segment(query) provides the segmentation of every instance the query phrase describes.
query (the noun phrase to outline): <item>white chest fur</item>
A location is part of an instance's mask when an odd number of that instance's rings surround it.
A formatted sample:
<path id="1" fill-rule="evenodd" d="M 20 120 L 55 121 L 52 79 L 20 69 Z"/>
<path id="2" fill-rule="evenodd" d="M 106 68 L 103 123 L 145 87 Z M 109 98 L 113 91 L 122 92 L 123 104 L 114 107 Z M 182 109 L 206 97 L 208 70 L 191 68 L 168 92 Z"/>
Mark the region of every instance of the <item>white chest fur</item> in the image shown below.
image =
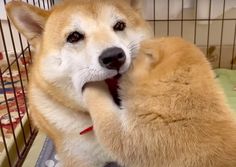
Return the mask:
<path id="1" fill-rule="evenodd" d="M 73 156 L 79 156 L 83 159 L 87 161 L 93 163 L 90 165 L 99 166 L 103 166 L 107 162 L 112 160 L 105 154 L 103 149 L 100 146 L 96 140 L 95 136 L 93 132 L 89 132 L 88 134 L 80 135 L 79 133 L 83 130 L 91 126 L 92 122 L 90 118 L 87 114 L 79 112 L 78 113 L 58 104 L 58 102 L 53 101 L 49 96 L 36 87 L 31 89 L 32 93 L 31 100 L 34 104 L 38 111 L 49 121 L 51 125 L 55 125 L 53 126 L 60 131 L 65 135 L 63 139 L 63 147 L 64 151 Z"/>

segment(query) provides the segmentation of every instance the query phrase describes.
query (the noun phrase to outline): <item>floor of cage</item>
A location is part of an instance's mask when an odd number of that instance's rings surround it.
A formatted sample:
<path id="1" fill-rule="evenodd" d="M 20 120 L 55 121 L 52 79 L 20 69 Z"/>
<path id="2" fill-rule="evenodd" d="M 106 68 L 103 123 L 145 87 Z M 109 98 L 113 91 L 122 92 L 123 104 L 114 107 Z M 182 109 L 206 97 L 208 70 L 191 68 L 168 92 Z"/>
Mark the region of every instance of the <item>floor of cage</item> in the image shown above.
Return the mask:
<path id="1" fill-rule="evenodd" d="M 14 128 L 14 132 L 15 138 L 12 136 L 8 138 L 5 138 L 5 143 L 3 151 L 1 152 L 0 159 L 0 166 L 7 167 L 14 166 L 21 161 L 23 157 L 23 153 L 25 152 L 28 147 L 26 146 L 30 146 L 29 143 L 31 139 L 31 135 L 33 135 L 33 133 L 31 133 L 28 124 L 29 126 L 29 120 L 26 115 L 21 119 L 22 121 L 22 122 L 24 130 L 24 134 L 23 136 L 23 131 L 20 125 L 19 124 Z M 24 142 L 24 137 L 27 140 L 25 141 Z"/>
<path id="2" fill-rule="evenodd" d="M 28 155 L 25 160 L 22 167 L 31 167 L 35 165 L 38 159 L 43 146 L 46 138 L 46 135 L 44 133 L 40 132 L 39 132 L 28 154 Z"/>
<path id="3" fill-rule="evenodd" d="M 1 132 L 0 135 L 0 163 L 6 163 L 6 159 L 7 155 L 5 145 L 9 152 L 11 159 L 14 159 L 14 162 L 16 162 L 16 148 L 12 146 L 14 146 L 16 142 L 19 150 L 24 142 L 23 143 L 23 138 L 27 140 L 29 130 L 29 126 L 27 132 L 24 130 L 24 136 L 22 136 L 23 130 L 28 122 L 28 118 L 26 114 L 26 103 L 25 94 L 27 93 L 25 88 L 26 88 L 28 78 L 27 73 L 25 66 L 21 63 L 18 68 L 14 62 L 11 66 L 11 70 L 10 71 L 5 62 L 1 64 L 1 71 L 5 71 L 2 74 L 2 84 L 0 90 L 0 118 L 3 135 Z M 6 143 L 4 144 L 4 138 Z M 21 127 L 20 125 L 21 122 Z"/>
<path id="4" fill-rule="evenodd" d="M 13 132 L 19 124 L 22 119 L 26 114 L 25 98 L 24 93 L 26 93 L 25 86 L 26 88 L 27 81 L 27 77 L 26 73 L 25 68 L 21 67 L 19 72 L 18 70 L 19 69 L 13 66 L 11 69 L 12 76 L 11 78 L 10 72 L 11 71 L 7 70 L 3 73 L 2 77 L 4 85 L 4 87 L 3 88 L 3 84 L 0 89 L 0 119 L 4 135 L 0 134 L 0 157 L 1 159 L 1 155 L 5 152 L 5 149 L 3 139 L 3 135 L 6 141 L 8 143 L 13 140 Z M 2 70 L 3 66 L 1 66 Z M 13 125 L 11 122 L 12 121 Z"/>

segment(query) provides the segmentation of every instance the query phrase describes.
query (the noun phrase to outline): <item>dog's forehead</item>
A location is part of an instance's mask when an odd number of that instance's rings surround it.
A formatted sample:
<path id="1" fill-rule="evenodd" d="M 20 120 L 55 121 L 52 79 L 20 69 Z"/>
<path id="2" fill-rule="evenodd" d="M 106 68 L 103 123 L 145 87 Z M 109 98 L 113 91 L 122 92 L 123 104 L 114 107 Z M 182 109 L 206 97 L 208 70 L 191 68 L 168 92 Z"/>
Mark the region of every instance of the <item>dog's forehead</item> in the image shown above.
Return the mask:
<path id="1" fill-rule="evenodd" d="M 117 3 L 106 3 L 103 1 L 90 1 L 94 3 L 81 3 L 79 0 L 78 3 L 70 3 L 64 6 L 65 7 L 60 6 L 54 9 L 51 15 L 48 20 L 46 29 L 52 30 L 55 32 L 65 33 L 76 29 L 79 30 L 85 31 L 92 27 L 98 23 L 103 23 L 107 25 L 111 25 L 115 21 L 124 19 L 126 17 L 124 12 L 120 12 L 119 5 L 114 5 Z"/>
<path id="2" fill-rule="evenodd" d="M 56 47 L 59 48 L 65 44 L 66 39 L 71 32 L 77 31 L 86 35 L 86 37 L 89 37 L 100 32 L 100 37 L 103 31 L 108 32 L 107 37 L 113 33 L 113 29 L 112 28 L 117 22 L 121 20 L 127 23 L 128 27 L 132 27 L 132 31 L 136 31 L 138 27 L 146 27 L 145 23 L 140 18 L 138 14 L 123 0 L 118 1 L 112 0 L 73 0 L 68 3 L 62 4 L 58 6 L 54 7 L 46 23 L 43 36 L 42 44 L 46 46 Z M 95 38 L 86 38 L 92 40 Z"/>
<path id="3" fill-rule="evenodd" d="M 114 15 L 125 14 L 120 7 L 120 4 L 118 3 L 110 3 L 102 1 L 90 1 L 93 3 L 70 3 L 64 6 L 60 6 L 55 8 L 52 13 L 51 16 L 51 18 L 59 20 L 63 20 L 66 21 L 67 19 L 70 20 L 72 16 L 73 17 L 82 16 L 80 17 L 87 18 L 98 19 L 106 17 L 109 17 Z"/>

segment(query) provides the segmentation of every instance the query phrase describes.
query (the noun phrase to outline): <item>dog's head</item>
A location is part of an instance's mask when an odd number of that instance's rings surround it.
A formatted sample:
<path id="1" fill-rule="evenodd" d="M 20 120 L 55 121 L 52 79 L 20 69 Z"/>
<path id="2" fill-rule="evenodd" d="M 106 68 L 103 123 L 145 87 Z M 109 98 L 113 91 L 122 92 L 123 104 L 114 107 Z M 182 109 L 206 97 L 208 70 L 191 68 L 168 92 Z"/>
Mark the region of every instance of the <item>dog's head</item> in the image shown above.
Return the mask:
<path id="1" fill-rule="evenodd" d="M 138 0 L 72 0 L 70 1 L 65 1 L 54 7 L 51 11 L 46 11 L 22 2 L 13 1 L 6 6 L 7 12 L 10 19 L 17 28 L 29 41 L 36 49 L 36 53 L 34 63 L 37 70 L 37 74 L 46 82 L 55 86 L 61 89 L 69 88 L 80 93 L 85 83 L 95 81 L 104 80 L 126 72 L 130 65 L 133 57 L 139 46 L 140 41 L 150 36 L 150 32 L 149 28 L 138 12 Z"/>
<path id="2" fill-rule="evenodd" d="M 177 37 L 164 37 L 166 38 L 154 39 L 150 39 L 142 41 L 140 45 L 140 49 L 137 58 L 133 62 L 134 69 L 133 67 L 128 74 L 129 81 L 134 83 L 142 85 L 156 85 L 152 84 L 160 80 L 164 80 L 169 82 L 174 80 L 178 80 L 182 77 L 184 81 L 189 79 L 185 77 L 190 73 L 192 69 L 200 71 L 196 67 L 207 67 L 208 63 L 204 55 L 197 47 L 181 38 Z M 190 78 L 195 78 L 197 77 L 192 77 L 190 74 Z"/>

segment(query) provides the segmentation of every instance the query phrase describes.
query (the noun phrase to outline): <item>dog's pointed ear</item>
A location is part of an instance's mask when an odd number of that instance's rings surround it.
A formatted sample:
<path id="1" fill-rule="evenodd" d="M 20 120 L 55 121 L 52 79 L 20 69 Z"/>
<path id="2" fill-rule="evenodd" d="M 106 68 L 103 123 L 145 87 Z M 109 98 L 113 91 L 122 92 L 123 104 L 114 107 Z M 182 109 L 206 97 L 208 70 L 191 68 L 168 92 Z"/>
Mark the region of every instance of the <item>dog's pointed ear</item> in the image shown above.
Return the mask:
<path id="1" fill-rule="evenodd" d="M 130 5 L 130 6 L 134 8 L 135 10 L 140 11 L 142 6 L 143 0 L 126 0 Z"/>
<path id="2" fill-rule="evenodd" d="M 156 43 L 155 39 L 147 39 L 149 40 L 145 40 L 141 42 L 140 51 L 140 53 L 144 54 L 149 63 L 154 64 L 155 64 L 161 60 L 161 53 L 160 49 L 155 45 L 157 45 L 157 41 Z"/>
<path id="3" fill-rule="evenodd" d="M 34 6 L 26 3 L 24 2 L 17 1 L 13 1 L 6 4 L 6 11 L 8 16 L 12 22 L 19 32 L 23 34 L 27 39 L 31 45 L 35 46 L 38 41 L 43 33 L 45 24 L 50 14 L 50 11 L 47 11 Z"/>

